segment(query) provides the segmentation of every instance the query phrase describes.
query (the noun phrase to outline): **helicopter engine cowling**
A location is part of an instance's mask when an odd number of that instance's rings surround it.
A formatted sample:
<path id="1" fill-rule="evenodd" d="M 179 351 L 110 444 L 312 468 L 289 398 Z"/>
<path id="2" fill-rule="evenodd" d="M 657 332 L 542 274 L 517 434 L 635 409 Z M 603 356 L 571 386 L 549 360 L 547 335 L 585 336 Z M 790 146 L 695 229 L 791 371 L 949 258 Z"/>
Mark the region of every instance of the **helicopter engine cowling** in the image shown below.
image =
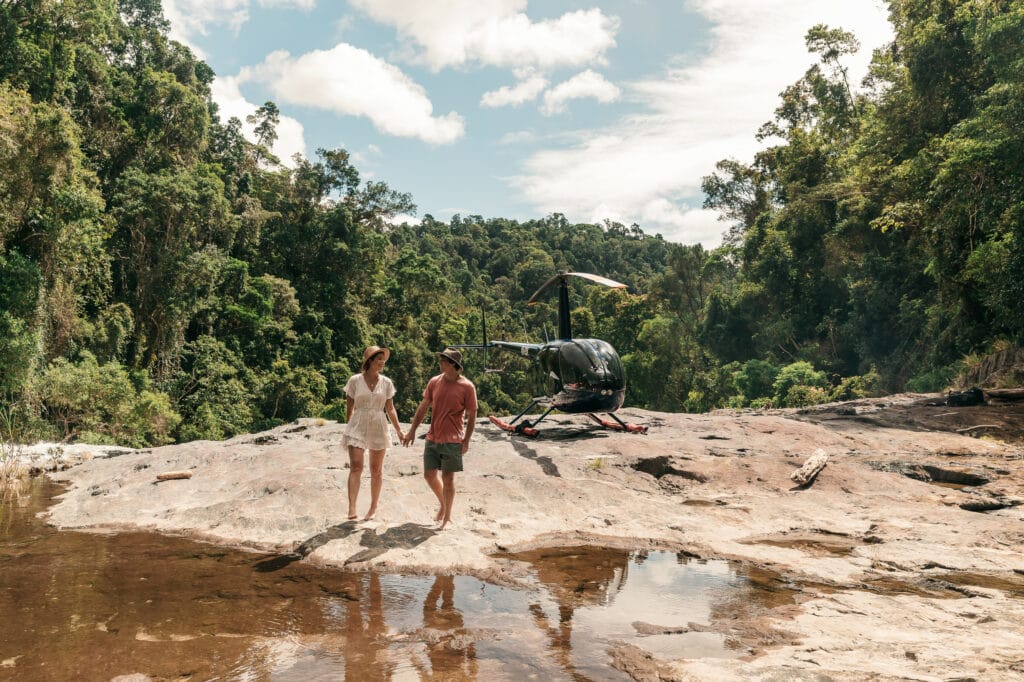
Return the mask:
<path id="1" fill-rule="evenodd" d="M 568 339 L 547 343 L 538 353 L 538 367 L 545 373 L 546 393 L 551 396 L 552 407 L 568 413 L 611 412 L 623 405 L 626 386 L 625 372 L 618 354 L 611 345 L 601 339 Z"/>

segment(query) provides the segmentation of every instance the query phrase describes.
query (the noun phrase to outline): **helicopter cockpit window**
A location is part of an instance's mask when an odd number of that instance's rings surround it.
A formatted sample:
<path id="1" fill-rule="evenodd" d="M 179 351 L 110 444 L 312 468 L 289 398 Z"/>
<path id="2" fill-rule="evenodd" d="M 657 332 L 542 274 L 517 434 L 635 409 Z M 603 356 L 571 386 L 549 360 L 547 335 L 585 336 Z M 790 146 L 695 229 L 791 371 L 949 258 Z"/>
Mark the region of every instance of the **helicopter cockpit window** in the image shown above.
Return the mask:
<path id="1" fill-rule="evenodd" d="M 610 375 L 617 377 L 624 377 L 624 372 L 620 358 L 611 345 L 604 341 L 595 339 L 590 342 L 596 355 L 601 359 L 602 363 Z"/>
<path id="2" fill-rule="evenodd" d="M 579 388 L 589 390 L 619 390 L 625 387 L 625 375 L 619 356 L 608 343 L 597 339 L 579 339 L 561 346 L 559 350 L 559 359 L 562 383 L 568 388 Z"/>
<path id="3" fill-rule="evenodd" d="M 559 355 L 562 384 L 570 388 L 585 388 L 591 386 L 595 377 L 595 367 L 594 362 L 585 349 L 576 343 L 566 343 L 559 349 Z"/>

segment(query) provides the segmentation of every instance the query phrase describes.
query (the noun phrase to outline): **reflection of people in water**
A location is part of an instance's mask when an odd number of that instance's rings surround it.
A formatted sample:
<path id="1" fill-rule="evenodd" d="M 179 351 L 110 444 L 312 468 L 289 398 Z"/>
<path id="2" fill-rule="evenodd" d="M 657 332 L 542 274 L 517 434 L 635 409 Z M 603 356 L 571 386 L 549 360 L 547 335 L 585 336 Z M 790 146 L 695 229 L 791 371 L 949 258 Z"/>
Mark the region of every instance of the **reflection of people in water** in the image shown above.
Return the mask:
<path id="1" fill-rule="evenodd" d="M 427 651 L 431 666 L 430 674 L 433 679 L 456 680 L 476 680 L 478 671 L 474 641 L 465 633 L 463 615 L 454 607 L 454 576 L 438 575 L 423 604 L 423 628 L 441 631 L 437 640 L 428 642 Z"/>
<path id="2" fill-rule="evenodd" d="M 362 589 L 358 599 L 347 602 L 346 637 L 344 652 L 346 682 L 386 680 L 391 680 L 393 672 L 386 656 L 377 656 L 380 651 L 386 652 L 388 644 L 382 605 L 382 595 L 379 575 L 370 572 L 362 585 Z"/>

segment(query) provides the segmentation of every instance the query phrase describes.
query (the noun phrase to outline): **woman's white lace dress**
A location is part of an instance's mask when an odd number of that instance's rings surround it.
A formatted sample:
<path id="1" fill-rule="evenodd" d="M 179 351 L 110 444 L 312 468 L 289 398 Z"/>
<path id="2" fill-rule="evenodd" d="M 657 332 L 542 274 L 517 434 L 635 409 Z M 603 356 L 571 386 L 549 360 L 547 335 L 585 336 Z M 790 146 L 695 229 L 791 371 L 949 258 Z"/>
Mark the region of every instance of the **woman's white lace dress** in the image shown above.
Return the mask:
<path id="1" fill-rule="evenodd" d="M 354 400 L 354 408 L 342 439 L 342 447 L 352 446 L 364 449 L 377 450 L 385 449 L 397 442 L 389 423 L 385 409 L 386 401 L 395 395 L 395 389 L 391 379 L 379 374 L 377 384 L 371 392 L 362 374 L 356 374 L 350 378 L 345 388 L 346 395 Z"/>

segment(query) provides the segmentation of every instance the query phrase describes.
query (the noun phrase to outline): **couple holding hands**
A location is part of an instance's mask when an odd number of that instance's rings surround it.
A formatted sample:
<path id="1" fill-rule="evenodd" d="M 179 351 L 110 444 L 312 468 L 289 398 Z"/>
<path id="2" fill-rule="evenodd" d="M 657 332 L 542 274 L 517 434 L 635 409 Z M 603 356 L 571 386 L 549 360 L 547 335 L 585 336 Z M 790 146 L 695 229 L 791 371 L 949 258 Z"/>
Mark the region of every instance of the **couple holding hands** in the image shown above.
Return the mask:
<path id="1" fill-rule="evenodd" d="M 369 346 L 364 353 L 361 373 L 352 376 L 346 385 L 347 422 L 342 444 L 348 448 L 350 467 L 347 485 L 348 497 L 348 520 L 357 519 L 356 505 L 366 453 L 369 452 L 371 503 L 364 520 L 371 520 L 375 516 L 382 486 L 383 461 L 388 447 L 392 442 L 388 426 L 389 420 L 402 444 L 407 447 L 413 443 L 418 426 L 430 410 L 431 419 L 423 455 L 423 475 L 429 487 L 438 499 L 440 507 L 434 519 L 442 530 L 450 523 L 455 491 L 454 474 L 463 470 L 462 456 L 467 452 L 476 421 L 477 407 L 476 389 L 473 383 L 462 375 L 463 366 L 461 351 L 449 348 L 436 354 L 441 372 L 429 380 L 408 431 L 403 434 L 393 402 L 395 388 L 391 380 L 381 373 L 391 353 L 386 347 Z"/>

